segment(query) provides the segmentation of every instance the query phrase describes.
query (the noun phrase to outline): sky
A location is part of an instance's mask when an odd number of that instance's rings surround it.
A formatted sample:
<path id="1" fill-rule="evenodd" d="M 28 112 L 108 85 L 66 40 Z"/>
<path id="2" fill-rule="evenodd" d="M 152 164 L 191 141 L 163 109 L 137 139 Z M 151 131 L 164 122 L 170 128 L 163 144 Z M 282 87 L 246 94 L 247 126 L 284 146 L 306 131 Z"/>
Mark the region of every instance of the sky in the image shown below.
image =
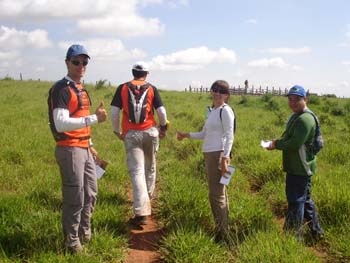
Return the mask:
<path id="1" fill-rule="evenodd" d="M 168 90 L 183 90 L 189 87 L 209 87 L 215 80 L 223 79 L 233 86 L 243 86 L 246 79 L 251 87 L 272 87 L 285 89 L 297 84 L 303 86 L 311 92 L 321 94 L 334 94 L 340 97 L 350 97 L 350 1 L 346 0 L 218 0 L 214 1 L 202 0 L 41 0 L 0 0 L 0 79 L 7 76 L 17 79 L 22 75 L 23 79 L 37 79 L 55 81 L 64 77 L 67 71 L 64 61 L 67 49 L 72 44 L 81 44 L 86 47 L 91 57 L 84 80 L 93 83 L 99 80 L 106 80 L 115 86 L 130 80 L 132 65 L 138 61 L 144 61 L 149 65 L 150 73 L 147 79 L 159 89 Z"/>

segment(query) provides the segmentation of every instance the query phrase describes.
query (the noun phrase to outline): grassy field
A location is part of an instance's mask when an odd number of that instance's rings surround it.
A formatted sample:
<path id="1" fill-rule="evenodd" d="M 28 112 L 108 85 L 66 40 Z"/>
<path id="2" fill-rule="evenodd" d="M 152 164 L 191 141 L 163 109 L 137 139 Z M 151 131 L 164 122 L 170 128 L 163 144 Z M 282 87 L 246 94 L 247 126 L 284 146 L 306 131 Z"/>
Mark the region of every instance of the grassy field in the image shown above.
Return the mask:
<path id="1" fill-rule="evenodd" d="M 170 91 L 161 91 L 171 125 L 167 138 L 161 141 L 158 159 L 158 195 L 156 215 L 167 232 L 160 244 L 160 252 L 165 262 L 350 262 L 350 160 L 350 99 L 310 97 L 309 107 L 319 116 L 326 147 L 318 154 L 318 172 L 313 178 L 313 198 L 316 203 L 321 223 L 325 231 L 325 238 L 322 242 L 312 243 L 305 228 L 305 243 L 298 243 L 293 236 L 283 233 L 282 227 L 286 204 L 284 190 L 284 174 L 281 168 L 281 151 L 268 152 L 259 147 L 260 139 L 270 139 L 280 136 L 289 114 L 286 98 L 266 96 L 261 97 L 241 96 L 231 97 L 230 102 L 237 115 L 237 123 L 232 162 L 237 169 L 228 189 L 230 205 L 230 232 L 233 240 L 229 246 L 215 243 L 213 235 L 214 225 L 208 202 L 204 165 L 200 141 L 186 140 L 180 142 L 176 141 L 176 131 L 197 131 L 203 124 L 207 106 L 212 104 L 208 94 L 194 94 Z M 68 255 L 63 249 L 60 219 L 61 200 L 60 177 L 54 154 L 55 145 L 48 125 L 47 110 L 47 93 L 52 83 L 45 82 L 1 80 L 0 88 L 0 262 L 122 262 L 125 258 L 128 245 L 128 230 L 126 222 L 132 213 L 127 194 L 130 185 L 126 167 L 124 145 L 113 135 L 110 121 L 93 127 L 92 132 L 94 144 L 101 157 L 109 161 L 106 173 L 99 181 L 98 200 L 93 218 L 93 242 L 87 245 L 83 255 Z M 107 87 L 97 88 L 87 85 L 95 109 L 100 101 L 104 101 L 108 111 L 115 88 Z"/>

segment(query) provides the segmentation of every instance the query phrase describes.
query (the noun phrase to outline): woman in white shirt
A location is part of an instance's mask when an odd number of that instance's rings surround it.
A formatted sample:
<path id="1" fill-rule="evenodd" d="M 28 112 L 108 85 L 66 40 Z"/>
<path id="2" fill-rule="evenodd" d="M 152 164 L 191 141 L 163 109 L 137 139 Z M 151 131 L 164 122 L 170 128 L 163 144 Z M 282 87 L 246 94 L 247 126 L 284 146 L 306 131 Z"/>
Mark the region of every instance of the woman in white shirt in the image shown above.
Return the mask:
<path id="1" fill-rule="evenodd" d="M 213 101 L 213 107 L 209 113 L 201 132 L 177 132 L 177 139 L 180 141 L 185 138 L 202 139 L 203 141 L 202 149 L 204 156 L 208 182 L 209 190 L 209 199 L 216 227 L 216 241 L 226 240 L 228 229 L 228 202 L 226 186 L 220 183 L 221 176 L 228 172 L 228 166 L 230 159 L 230 154 L 234 137 L 234 119 L 235 117 L 232 108 L 226 104 L 229 97 L 229 84 L 223 80 L 216 80 L 211 87 L 211 94 Z"/>

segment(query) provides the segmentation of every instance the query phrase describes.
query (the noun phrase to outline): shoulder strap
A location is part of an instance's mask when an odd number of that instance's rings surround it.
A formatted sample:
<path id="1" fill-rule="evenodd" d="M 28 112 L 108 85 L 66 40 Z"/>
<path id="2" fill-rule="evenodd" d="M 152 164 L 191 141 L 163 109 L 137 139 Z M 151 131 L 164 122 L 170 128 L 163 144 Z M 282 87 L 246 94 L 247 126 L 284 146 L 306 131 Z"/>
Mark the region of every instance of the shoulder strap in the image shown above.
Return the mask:
<path id="1" fill-rule="evenodd" d="M 317 127 L 321 126 L 319 124 L 319 122 L 317 117 L 311 110 L 307 109 L 303 112 L 306 113 L 304 112 L 311 114 L 313 117 L 315 121 Z"/>
<path id="2" fill-rule="evenodd" d="M 85 92 L 87 95 L 89 101 L 89 105 L 91 105 L 91 99 L 86 89 L 84 88 L 80 90 L 76 87 L 72 81 L 68 80 L 65 77 L 57 82 L 56 83 L 50 90 L 49 92 L 50 94 L 50 102 L 51 110 L 53 110 L 52 95 L 54 89 L 58 89 L 67 87 L 72 89 L 76 95 L 78 99 L 78 106 L 73 112 L 69 114 L 71 118 L 75 113 L 78 112 L 81 107 L 82 107 L 82 103 L 81 92 Z"/>

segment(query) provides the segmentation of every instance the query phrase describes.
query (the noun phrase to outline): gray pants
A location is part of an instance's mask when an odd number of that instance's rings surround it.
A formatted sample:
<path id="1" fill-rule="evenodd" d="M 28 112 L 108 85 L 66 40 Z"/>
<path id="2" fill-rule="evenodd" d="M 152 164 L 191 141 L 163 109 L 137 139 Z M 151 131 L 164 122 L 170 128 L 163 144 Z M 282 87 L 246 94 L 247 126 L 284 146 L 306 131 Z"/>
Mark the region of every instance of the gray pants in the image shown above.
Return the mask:
<path id="1" fill-rule="evenodd" d="M 133 130 L 128 131 L 125 137 L 125 144 L 128 170 L 132 182 L 133 192 L 133 200 L 134 214 L 137 216 L 142 216 L 151 215 L 151 204 L 150 199 L 152 196 L 155 188 L 156 176 L 156 155 L 159 146 L 158 131 L 155 127 L 143 131 Z"/>
<path id="2" fill-rule="evenodd" d="M 218 169 L 221 157 L 222 152 L 218 151 L 216 152 L 212 152 L 204 153 L 205 163 L 207 173 L 207 177 L 209 189 L 209 199 L 217 231 L 223 234 L 227 233 L 228 225 L 228 200 L 227 195 L 226 186 L 220 183 L 221 175 L 221 171 Z"/>
<path id="3" fill-rule="evenodd" d="M 75 246 L 80 244 L 79 235 L 82 237 L 91 235 L 91 218 L 96 201 L 97 191 L 96 170 L 94 161 L 91 153 L 88 148 L 72 147 L 63 147 L 57 146 L 55 152 L 56 159 L 59 166 L 62 180 L 62 224 L 65 241 L 65 246 Z"/>

